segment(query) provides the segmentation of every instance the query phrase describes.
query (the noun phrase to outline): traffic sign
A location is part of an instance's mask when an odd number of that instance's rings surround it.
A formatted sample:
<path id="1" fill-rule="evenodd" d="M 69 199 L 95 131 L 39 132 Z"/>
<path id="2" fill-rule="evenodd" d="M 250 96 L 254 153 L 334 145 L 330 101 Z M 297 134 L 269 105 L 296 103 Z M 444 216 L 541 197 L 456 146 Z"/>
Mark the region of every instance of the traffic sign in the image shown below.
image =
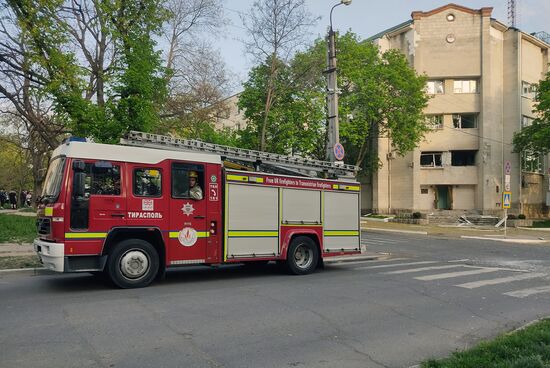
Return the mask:
<path id="1" fill-rule="evenodd" d="M 512 193 L 508 191 L 504 191 L 506 192 L 503 192 L 503 196 L 502 207 L 503 209 L 507 209 L 511 208 L 511 197 Z"/>
<path id="2" fill-rule="evenodd" d="M 336 159 L 336 160 L 340 161 L 343 160 L 345 153 L 344 148 L 341 143 L 336 143 L 333 148 L 334 155 Z"/>
<path id="3" fill-rule="evenodd" d="M 510 161 L 506 161 L 505 164 L 505 168 L 504 166 L 505 173 L 506 175 L 510 175 L 511 173 L 511 163 Z"/>
<path id="4" fill-rule="evenodd" d="M 511 187 L 510 182 L 506 182 L 504 186 L 504 190 L 507 191 L 511 191 Z"/>

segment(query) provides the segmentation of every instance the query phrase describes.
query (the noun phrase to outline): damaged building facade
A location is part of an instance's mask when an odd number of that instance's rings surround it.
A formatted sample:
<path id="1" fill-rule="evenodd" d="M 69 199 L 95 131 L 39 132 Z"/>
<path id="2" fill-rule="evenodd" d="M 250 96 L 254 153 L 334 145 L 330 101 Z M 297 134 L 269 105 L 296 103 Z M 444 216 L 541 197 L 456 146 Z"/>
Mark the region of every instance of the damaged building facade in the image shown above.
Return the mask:
<path id="1" fill-rule="evenodd" d="M 447 210 L 497 215 L 502 212 L 502 191 L 512 191 L 511 213 L 535 217 L 547 215 L 550 198 L 550 174 L 548 157 L 528 152 L 514 153 L 512 143 L 513 133 L 530 124 L 535 117 L 533 112 L 535 85 L 547 74 L 549 45 L 540 39 L 491 18 L 492 8 L 470 9 L 453 3 L 427 12 L 414 11 L 410 20 L 369 38 L 382 50 L 399 49 L 418 72 L 428 75 L 427 90 L 431 97 L 425 110 L 426 118 L 432 129 L 416 149 L 402 157 L 395 153 L 388 138 L 379 137 L 377 143 L 381 169 L 371 176 L 362 179 L 362 207 L 364 212 L 389 213 Z"/>

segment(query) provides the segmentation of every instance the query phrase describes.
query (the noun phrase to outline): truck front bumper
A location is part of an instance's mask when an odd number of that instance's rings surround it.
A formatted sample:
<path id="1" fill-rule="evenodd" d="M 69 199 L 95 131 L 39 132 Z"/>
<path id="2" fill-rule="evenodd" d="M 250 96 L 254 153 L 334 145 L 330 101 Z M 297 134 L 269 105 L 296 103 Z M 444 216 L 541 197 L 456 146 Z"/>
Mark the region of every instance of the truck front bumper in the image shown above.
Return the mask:
<path id="1" fill-rule="evenodd" d="M 35 239 L 33 243 L 34 249 L 37 253 L 41 260 L 43 264 L 47 269 L 58 272 L 64 272 L 64 243 L 56 243 L 46 242 L 39 239 Z"/>

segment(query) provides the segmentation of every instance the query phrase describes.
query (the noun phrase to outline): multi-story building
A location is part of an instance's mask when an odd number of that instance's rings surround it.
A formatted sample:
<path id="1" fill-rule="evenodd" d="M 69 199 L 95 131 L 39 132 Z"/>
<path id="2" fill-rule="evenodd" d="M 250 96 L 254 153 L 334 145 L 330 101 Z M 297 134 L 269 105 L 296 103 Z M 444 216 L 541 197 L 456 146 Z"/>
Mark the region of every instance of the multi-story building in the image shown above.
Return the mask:
<path id="1" fill-rule="evenodd" d="M 547 214 L 550 197 L 550 175 L 548 157 L 525 152 L 513 153 L 512 135 L 534 119 L 533 109 L 534 85 L 543 78 L 548 70 L 550 45 L 531 35 L 491 18 L 492 8 L 470 9 L 453 3 L 430 11 L 414 11 L 410 20 L 369 38 L 382 49 L 400 49 L 417 72 L 428 75 L 427 91 L 432 96 L 424 113 L 433 128 L 415 150 L 401 157 L 394 153 L 387 138 L 378 138 L 379 159 L 384 166 L 363 184 L 363 209 L 381 213 L 393 213 L 401 211 L 473 210 L 487 214 L 501 213 L 503 191 L 512 191 L 512 213 L 523 213 L 529 216 Z"/>

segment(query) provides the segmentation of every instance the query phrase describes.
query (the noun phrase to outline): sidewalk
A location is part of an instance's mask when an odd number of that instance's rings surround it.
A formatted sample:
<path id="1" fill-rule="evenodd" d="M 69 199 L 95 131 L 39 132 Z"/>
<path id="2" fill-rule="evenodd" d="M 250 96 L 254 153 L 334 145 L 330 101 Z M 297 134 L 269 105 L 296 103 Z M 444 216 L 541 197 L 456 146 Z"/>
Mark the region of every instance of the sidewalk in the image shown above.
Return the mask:
<path id="1" fill-rule="evenodd" d="M 34 251 L 33 244 L 29 243 L 24 243 L 20 244 L 14 243 L 0 243 L 0 257 L 18 256 L 22 256 L 37 255 Z"/>
<path id="2" fill-rule="evenodd" d="M 503 228 L 472 226 L 438 225 L 417 225 L 388 222 L 372 221 L 362 218 L 361 221 L 361 229 L 367 231 L 407 233 L 421 235 L 449 237 L 452 238 L 464 238 L 485 239 L 508 242 L 515 242 L 537 244 L 545 244 L 550 245 L 550 231 L 546 229 L 516 228 L 508 228 L 505 237 Z"/>

